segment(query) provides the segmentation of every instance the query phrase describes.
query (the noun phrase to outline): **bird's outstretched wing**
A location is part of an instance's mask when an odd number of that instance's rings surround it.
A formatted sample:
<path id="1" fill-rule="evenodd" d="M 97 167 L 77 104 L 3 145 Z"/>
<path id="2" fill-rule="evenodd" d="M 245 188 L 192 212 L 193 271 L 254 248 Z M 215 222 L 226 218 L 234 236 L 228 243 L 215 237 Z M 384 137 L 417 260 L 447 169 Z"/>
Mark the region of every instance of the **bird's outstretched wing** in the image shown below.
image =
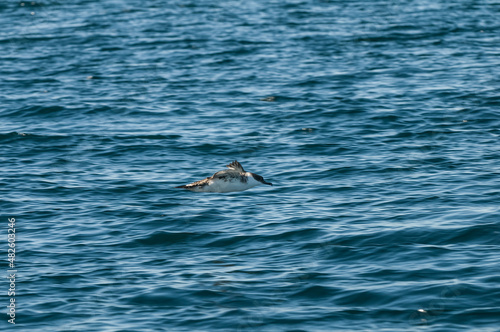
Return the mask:
<path id="1" fill-rule="evenodd" d="M 212 178 L 213 177 L 208 177 L 204 179 L 199 181 L 198 181 L 185 185 L 174 187 L 176 188 L 193 189 L 202 188 L 207 185 L 209 185 L 210 181 Z"/>
<path id="2" fill-rule="evenodd" d="M 242 166 L 239 162 L 235 160 L 235 161 L 225 166 L 236 171 L 244 173 L 245 172 Z"/>
<path id="3" fill-rule="evenodd" d="M 217 172 L 211 177 L 208 179 L 223 180 L 227 181 L 227 180 L 232 178 L 236 178 L 240 177 L 241 174 L 240 171 L 237 171 L 233 169 L 228 169 L 230 170 L 222 170 Z"/>

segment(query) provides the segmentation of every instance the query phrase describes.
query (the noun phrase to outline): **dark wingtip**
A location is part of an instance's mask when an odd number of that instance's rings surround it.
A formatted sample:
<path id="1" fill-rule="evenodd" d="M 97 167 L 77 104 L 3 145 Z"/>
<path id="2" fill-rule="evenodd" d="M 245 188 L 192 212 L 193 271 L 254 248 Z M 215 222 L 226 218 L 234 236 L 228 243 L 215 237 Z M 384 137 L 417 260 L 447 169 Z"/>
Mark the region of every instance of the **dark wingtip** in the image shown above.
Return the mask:
<path id="1" fill-rule="evenodd" d="M 245 171 L 241 164 L 236 160 L 234 160 L 234 161 L 227 165 L 226 166 L 226 167 L 231 169 L 240 170 L 241 172 L 245 172 Z"/>

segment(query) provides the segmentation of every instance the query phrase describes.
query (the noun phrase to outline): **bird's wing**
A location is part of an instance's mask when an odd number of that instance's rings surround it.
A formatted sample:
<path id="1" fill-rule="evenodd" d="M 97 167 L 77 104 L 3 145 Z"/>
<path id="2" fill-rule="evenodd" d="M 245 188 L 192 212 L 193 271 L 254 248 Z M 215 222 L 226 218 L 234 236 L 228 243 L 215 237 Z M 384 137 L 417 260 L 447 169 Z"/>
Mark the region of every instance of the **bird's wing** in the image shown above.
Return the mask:
<path id="1" fill-rule="evenodd" d="M 236 177 L 240 175 L 240 172 L 232 169 L 228 170 L 224 170 L 216 172 L 211 178 L 212 179 L 226 179 L 232 177 Z"/>
<path id="2" fill-rule="evenodd" d="M 244 173 L 245 172 L 242 166 L 239 162 L 235 160 L 235 161 L 225 166 L 228 167 L 230 169 L 240 172 Z"/>
<path id="3" fill-rule="evenodd" d="M 207 177 L 207 178 L 185 185 L 174 187 L 177 188 L 184 188 L 188 189 L 198 187 L 203 187 L 209 184 L 212 177 Z"/>

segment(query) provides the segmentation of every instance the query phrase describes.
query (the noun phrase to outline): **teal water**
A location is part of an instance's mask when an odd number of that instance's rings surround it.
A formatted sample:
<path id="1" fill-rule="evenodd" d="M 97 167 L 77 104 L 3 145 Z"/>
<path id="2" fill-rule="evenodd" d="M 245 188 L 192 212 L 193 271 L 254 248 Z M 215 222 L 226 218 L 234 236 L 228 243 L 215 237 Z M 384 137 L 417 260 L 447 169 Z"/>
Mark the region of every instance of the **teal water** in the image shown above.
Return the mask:
<path id="1" fill-rule="evenodd" d="M 500 4 L 496 1 L 381 1 L 258 0 L 242 1 L 46 1 L 1 3 L 0 8 L 0 198 L 3 219 L 2 274 L 7 272 L 7 218 L 16 218 L 16 327 L 0 317 L 0 329 L 28 331 L 498 331 L 500 319 L 500 110 Z M 273 184 L 238 193 L 206 194 L 178 190 L 173 187 L 208 177 L 235 159 Z M 0 306 L 8 306 L 7 280 L 0 290 Z"/>

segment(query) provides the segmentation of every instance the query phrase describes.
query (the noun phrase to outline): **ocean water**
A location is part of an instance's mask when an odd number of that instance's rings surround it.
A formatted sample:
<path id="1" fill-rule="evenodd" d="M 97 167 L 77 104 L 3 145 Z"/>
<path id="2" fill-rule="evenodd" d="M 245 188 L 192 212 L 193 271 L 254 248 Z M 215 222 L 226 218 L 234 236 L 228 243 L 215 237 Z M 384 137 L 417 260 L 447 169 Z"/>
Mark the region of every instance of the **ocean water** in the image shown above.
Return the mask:
<path id="1" fill-rule="evenodd" d="M 493 0 L 386 0 L 362 1 L 312 0 L 234 1 L 45 0 L 33 2 L 3 1 L 0 5 L 0 198 L 2 214 L 2 275 L 7 275 L 7 218 L 16 219 L 16 325 L 8 323 L 9 281 L 2 282 L 0 330 L 44 331 L 500 331 L 500 2 Z M 233 160 L 275 184 L 235 193 L 194 193 L 173 188 L 211 175 Z"/>

